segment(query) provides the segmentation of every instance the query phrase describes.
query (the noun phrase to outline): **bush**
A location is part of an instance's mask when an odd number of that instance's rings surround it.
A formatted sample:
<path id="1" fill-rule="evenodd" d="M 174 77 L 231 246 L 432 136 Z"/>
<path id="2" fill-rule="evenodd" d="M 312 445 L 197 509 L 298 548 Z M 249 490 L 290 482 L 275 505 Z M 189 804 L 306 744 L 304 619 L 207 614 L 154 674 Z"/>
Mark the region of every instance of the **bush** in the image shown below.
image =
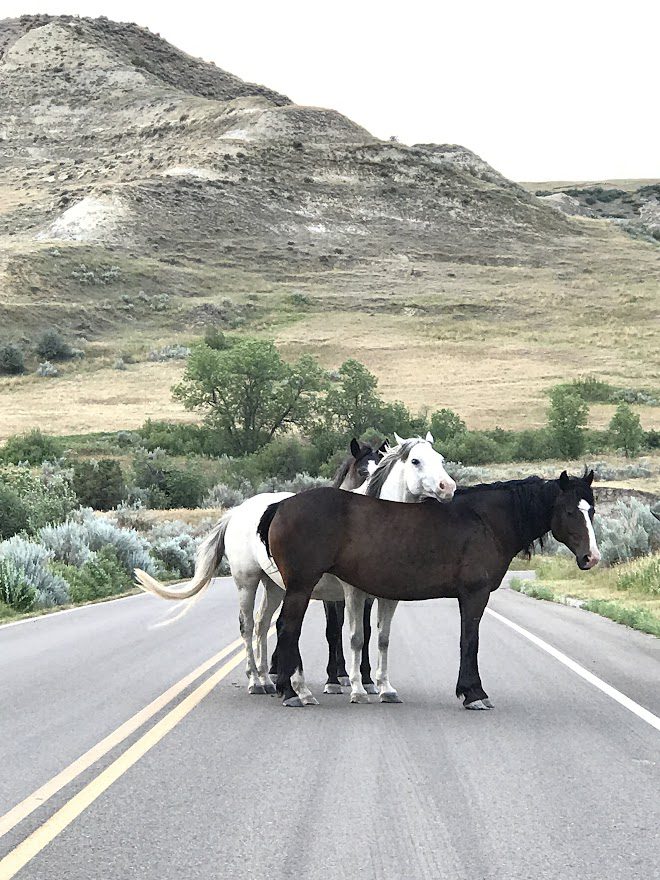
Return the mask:
<path id="1" fill-rule="evenodd" d="M 626 561 L 641 556 L 645 556 L 654 551 L 660 549 L 660 523 L 653 515 L 650 508 L 635 498 L 618 499 L 614 506 L 610 516 L 595 516 L 594 529 L 603 561 L 607 564 Z"/>
<path id="2" fill-rule="evenodd" d="M 50 361 L 46 361 L 39 364 L 35 372 L 39 376 L 48 378 L 55 377 L 60 374 L 58 370 Z"/>
<path id="3" fill-rule="evenodd" d="M 254 494 L 281 492 L 288 492 L 295 493 L 306 490 L 330 485 L 330 481 L 324 478 L 311 476 L 307 473 L 303 472 L 295 475 L 291 480 L 281 480 L 277 478 L 272 478 L 263 482 L 258 485 Z"/>
<path id="4" fill-rule="evenodd" d="M 511 459 L 519 461 L 537 461 L 552 458 L 556 451 L 553 440 L 547 429 L 528 429 L 516 433 L 513 442 L 511 453 Z"/>
<path id="5" fill-rule="evenodd" d="M 27 507 L 14 489 L 0 482 L 0 540 L 4 540 L 28 528 L 29 520 L 29 515 Z"/>
<path id="6" fill-rule="evenodd" d="M 640 423 L 639 415 L 633 412 L 629 404 L 622 401 L 618 406 L 609 424 L 609 429 L 611 440 L 616 449 L 622 449 L 627 457 L 635 456 L 639 453 L 644 443 L 645 435 Z"/>
<path id="7" fill-rule="evenodd" d="M 12 561 L 0 556 L 0 603 L 4 603 L 15 611 L 22 612 L 29 611 L 33 606 L 36 594 L 34 588 L 27 583 L 21 571 L 16 567 Z"/>
<path id="8" fill-rule="evenodd" d="M 578 458 L 584 450 L 585 443 L 584 430 L 588 414 L 588 407 L 582 398 L 564 386 L 557 386 L 551 392 L 551 403 L 548 413 L 549 432 L 560 455 L 570 459 Z"/>
<path id="9" fill-rule="evenodd" d="M 68 585 L 62 577 L 50 569 L 49 564 L 52 559 L 52 553 L 40 545 L 17 535 L 0 544 L 0 558 L 8 561 L 20 574 L 24 581 L 34 592 L 33 608 L 45 608 L 65 604 L 69 601 Z"/>
<path id="10" fill-rule="evenodd" d="M 497 442 L 482 432 L 472 431 L 467 431 L 455 436 L 442 444 L 442 454 L 449 460 L 471 465 L 480 465 L 502 460 L 506 458 Z"/>
<path id="11" fill-rule="evenodd" d="M 97 551 L 108 545 L 113 547 L 121 564 L 127 573 L 132 575 L 134 568 L 140 568 L 150 573 L 155 573 L 155 567 L 149 552 L 149 542 L 132 529 L 121 529 L 105 517 L 95 516 L 92 510 L 88 508 L 83 508 L 75 513 L 72 519 L 82 525 L 85 529 L 85 540 L 90 550 Z"/>
<path id="12" fill-rule="evenodd" d="M 444 408 L 433 413 L 430 422 L 430 430 L 437 444 L 438 443 L 443 443 L 466 431 L 466 426 L 462 419 L 456 413 L 449 409 Z"/>
<path id="13" fill-rule="evenodd" d="M 140 430 L 140 434 L 144 447 L 151 451 L 160 449 L 171 455 L 183 456 L 191 455 L 220 456 L 224 452 L 219 434 L 208 427 L 191 424 L 154 421 L 149 419 Z"/>
<path id="14" fill-rule="evenodd" d="M 64 521 L 74 508 L 78 506 L 78 501 L 71 487 L 69 472 L 56 468 L 52 468 L 45 462 L 40 475 L 35 474 L 26 466 L 0 468 L 0 484 L 14 492 L 23 504 L 27 513 L 27 525 L 23 527 L 32 534 L 45 525 Z"/>
<path id="15" fill-rule="evenodd" d="M 649 559 L 640 559 L 628 566 L 626 571 L 622 572 L 617 579 L 616 585 L 618 590 L 632 590 L 647 593 L 651 595 L 660 595 L 660 556 Z"/>
<path id="16" fill-rule="evenodd" d="M 55 328 L 52 328 L 43 332 L 38 341 L 36 347 L 36 353 L 47 361 L 58 361 L 72 359 L 75 355 L 74 351 Z"/>
<path id="17" fill-rule="evenodd" d="M 95 553 L 80 567 L 62 564 L 53 566 L 68 582 L 71 600 L 75 602 L 82 602 L 109 597 L 126 591 L 132 587 L 133 583 L 132 578 L 121 564 L 113 547 L 107 545 Z"/>
<path id="18" fill-rule="evenodd" d="M 43 433 L 38 429 L 34 429 L 26 433 L 10 437 L 2 448 L 1 453 L 3 460 L 8 463 L 17 465 L 22 462 L 26 462 L 32 465 L 39 465 L 46 461 L 52 461 L 61 457 L 64 451 L 61 441 L 52 436 Z"/>
<path id="19" fill-rule="evenodd" d="M 73 470 L 73 488 L 81 504 L 98 510 L 105 511 L 115 508 L 126 497 L 126 488 L 119 462 L 113 459 L 102 459 L 98 461 L 80 460 L 75 462 Z"/>
<path id="20" fill-rule="evenodd" d="M 53 559 L 71 566 L 82 567 L 93 555 L 88 542 L 88 532 L 83 524 L 70 520 L 54 526 L 46 526 L 39 530 L 37 537 L 38 542 L 50 552 Z"/>
<path id="21" fill-rule="evenodd" d="M 25 370 L 24 356 L 21 350 L 15 344 L 7 344 L 0 347 L 0 374 L 11 375 L 22 374 Z"/>
<path id="22" fill-rule="evenodd" d="M 184 469 L 177 467 L 162 450 L 156 448 L 153 452 L 141 451 L 136 454 L 133 464 L 135 486 L 145 492 L 148 506 L 161 509 L 178 508 L 191 508 L 199 506 L 205 487 L 205 480 L 195 467 L 189 465 Z"/>
<path id="23" fill-rule="evenodd" d="M 219 351 L 221 351 L 229 347 L 229 342 L 223 331 L 216 327 L 208 327 L 204 336 L 204 343 L 210 348 Z"/>
<path id="24" fill-rule="evenodd" d="M 185 523 L 175 521 L 170 525 L 176 529 L 177 533 L 159 536 L 152 540 L 152 555 L 161 562 L 166 570 L 181 578 L 190 578 L 194 574 L 196 550 L 202 538 L 193 537 Z"/>
<path id="25" fill-rule="evenodd" d="M 150 351 L 147 358 L 151 361 L 163 362 L 170 360 L 185 360 L 190 356 L 191 348 L 181 345 L 174 344 L 165 346 L 160 349 Z"/>
<path id="26" fill-rule="evenodd" d="M 224 483 L 219 483 L 210 489 L 204 497 L 201 506 L 205 508 L 232 508 L 241 504 L 255 493 L 251 483 L 246 482 L 240 487 L 232 487 Z"/>

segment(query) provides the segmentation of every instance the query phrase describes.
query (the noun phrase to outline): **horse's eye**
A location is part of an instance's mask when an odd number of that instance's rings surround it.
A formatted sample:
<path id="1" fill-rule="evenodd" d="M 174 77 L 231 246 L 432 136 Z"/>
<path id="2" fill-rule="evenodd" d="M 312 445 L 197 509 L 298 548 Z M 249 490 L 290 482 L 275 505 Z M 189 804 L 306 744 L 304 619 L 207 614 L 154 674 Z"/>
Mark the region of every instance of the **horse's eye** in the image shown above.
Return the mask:
<path id="1" fill-rule="evenodd" d="M 411 460 L 411 463 L 416 466 L 418 466 L 420 463 L 419 459 L 418 459 L 415 458 Z"/>

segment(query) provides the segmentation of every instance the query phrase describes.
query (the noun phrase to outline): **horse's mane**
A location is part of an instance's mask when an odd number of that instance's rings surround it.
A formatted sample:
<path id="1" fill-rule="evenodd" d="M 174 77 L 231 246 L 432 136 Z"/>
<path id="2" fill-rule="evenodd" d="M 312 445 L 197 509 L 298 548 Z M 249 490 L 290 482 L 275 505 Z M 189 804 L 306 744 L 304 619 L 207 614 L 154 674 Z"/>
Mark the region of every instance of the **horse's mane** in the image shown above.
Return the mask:
<path id="1" fill-rule="evenodd" d="M 384 484 L 396 463 L 400 461 L 406 461 L 412 448 L 420 442 L 423 442 L 423 437 L 407 439 L 400 445 L 392 449 L 384 455 L 368 482 L 365 494 L 370 497 L 379 498 Z"/>
<path id="2" fill-rule="evenodd" d="M 538 539 L 542 547 L 547 528 L 539 538 L 539 532 L 548 523 L 548 508 L 554 501 L 559 491 L 559 480 L 545 480 L 537 476 L 531 476 L 526 478 L 507 481 L 503 481 L 456 488 L 455 497 L 463 497 L 485 492 L 504 490 L 511 494 L 515 527 L 523 543 L 523 550 L 528 556 L 532 553 L 535 541 Z M 571 484 L 581 498 L 587 500 L 593 507 L 594 499 L 592 488 L 583 478 L 571 477 Z"/>
<path id="3" fill-rule="evenodd" d="M 333 480 L 332 485 L 333 488 L 340 488 L 352 465 L 354 458 L 351 456 L 345 459 L 338 469 Z"/>

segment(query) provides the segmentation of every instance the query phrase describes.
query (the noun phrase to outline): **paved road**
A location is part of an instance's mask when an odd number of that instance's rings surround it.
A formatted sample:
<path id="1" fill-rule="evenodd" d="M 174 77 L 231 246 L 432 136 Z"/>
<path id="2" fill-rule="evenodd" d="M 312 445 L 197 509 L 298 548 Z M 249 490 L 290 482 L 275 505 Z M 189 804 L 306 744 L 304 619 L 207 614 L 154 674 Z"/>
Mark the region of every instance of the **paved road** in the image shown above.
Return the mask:
<path id="1" fill-rule="evenodd" d="M 309 680 L 322 705 L 286 711 L 275 697 L 247 695 L 241 662 L 197 706 L 68 823 L 59 819 L 98 782 L 99 775 L 151 730 L 206 676 L 0 838 L 0 858 L 48 827 L 54 839 L 34 854 L 16 876 L 33 880 L 188 880 L 205 878 L 311 878 L 431 878 L 513 880 L 517 878 L 649 878 L 658 875 L 659 853 L 660 732 L 491 614 L 483 620 L 480 652 L 482 679 L 497 708 L 491 712 L 465 712 L 453 695 L 458 662 L 458 612 L 452 600 L 401 605 L 393 626 L 390 675 L 405 702 L 400 705 L 349 705 L 347 696 L 322 696 L 325 660 L 322 607 L 313 602 L 304 627 L 302 648 Z M 223 579 L 185 618 L 170 627 L 148 630 L 171 606 L 146 595 L 0 629 L 0 812 L 8 810 L 238 635 L 235 590 Z M 579 610 L 538 602 L 503 589 L 490 600 L 492 609 L 538 636 L 656 715 L 660 715 L 660 642 Z M 6 862 L 0 880 L 12 875 Z"/>

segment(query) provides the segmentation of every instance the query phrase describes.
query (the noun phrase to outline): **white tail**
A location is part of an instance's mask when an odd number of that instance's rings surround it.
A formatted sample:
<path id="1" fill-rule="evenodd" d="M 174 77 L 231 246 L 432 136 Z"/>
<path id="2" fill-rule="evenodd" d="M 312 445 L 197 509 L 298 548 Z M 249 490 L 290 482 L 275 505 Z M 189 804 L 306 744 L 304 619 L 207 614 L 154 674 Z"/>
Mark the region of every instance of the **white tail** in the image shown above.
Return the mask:
<path id="1" fill-rule="evenodd" d="M 224 554 L 224 536 L 232 511 L 228 511 L 219 521 L 208 536 L 201 544 L 197 550 L 194 575 L 192 579 L 184 589 L 169 588 L 160 583 L 157 579 L 140 569 L 135 569 L 135 574 L 138 585 L 145 591 L 159 596 L 166 599 L 177 600 L 185 600 L 197 595 L 207 588 L 215 574 Z"/>

